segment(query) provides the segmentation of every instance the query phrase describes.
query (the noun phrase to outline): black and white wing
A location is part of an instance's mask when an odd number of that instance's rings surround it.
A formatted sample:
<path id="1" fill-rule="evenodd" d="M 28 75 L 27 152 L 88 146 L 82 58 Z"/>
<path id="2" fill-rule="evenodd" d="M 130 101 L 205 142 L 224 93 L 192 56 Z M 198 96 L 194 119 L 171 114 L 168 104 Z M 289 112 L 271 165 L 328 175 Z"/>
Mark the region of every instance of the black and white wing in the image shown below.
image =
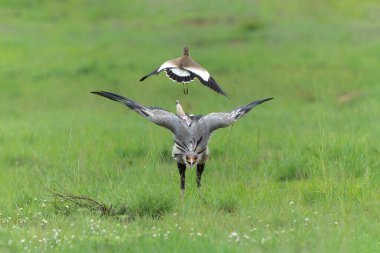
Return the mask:
<path id="1" fill-rule="evenodd" d="M 139 104 L 134 101 L 117 94 L 109 92 L 103 91 L 95 91 L 90 93 L 99 95 L 107 98 L 121 103 L 125 105 L 132 110 L 156 124 L 160 126 L 164 127 L 170 130 L 174 133 L 176 133 L 178 127 L 181 123 L 181 119 L 176 115 L 163 109 L 156 107 L 146 107 Z"/>
<path id="2" fill-rule="evenodd" d="M 187 66 L 183 67 L 183 69 L 188 71 L 190 75 L 194 76 L 198 78 L 202 84 L 206 86 L 220 94 L 227 96 L 227 95 L 221 88 L 214 79 L 209 73 L 208 71 L 195 62 L 193 61 L 191 66 Z"/>
<path id="3" fill-rule="evenodd" d="M 196 76 L 192 73 L 184 69 L 175 67 L 176 68 L 165 68 L 164 71 L 165 71 L 168 78 L 175 82 L 182 83 L 186 83 L 190 82 L 194 80 Z"/>
<path id="4" fill-rule="evenodd" d="M 182 68 L 178 67 L 178 61 L 180 60 L 178 57 L 177 59 L 173 59 L 169 60 L 164 63 L 158 68 L 150 73 L 141 78 L 140 81 L 141 81 L 145 80 L 148 76 L 156 75 L 164 71 L 166 72 L 167 77 L 176 82 L 181 83 L 185 83 L 190 82 L 194 80 L 196 76 L 188 71 Z"/>
<path id="5" fill-rule="evenodd" d="M 204 124 L 206 128 L 208 128 L 210 132 L 211 132 L 219 128 L 227 127 L 236 121 L 241 118 L 247 113 L 254 107 L 265 102 L 270 100 L 274 98 L 266 98 L 266 99 L 255 101 L 251 103 L 244 106 L 239 107 L 232 111 L 228 113 L 224 112 L 215 113 L 211 113 L 204 116 L 199 122 L 200 123 Z"/>
<path id="6" fill-rule="evenodd" d="M 164 70 L 168 68 L 173 68 L 178 67 L 175 64 L 174 60 L 176 59 L 171 59 L 173 60 L 169 60 L 164 63 L 158 68 L 154 70 L 150 73 L 144 76 L 140 79 L 140 81 L 144 81 L 147 78 L 153 75 L 157 75 Z"/>

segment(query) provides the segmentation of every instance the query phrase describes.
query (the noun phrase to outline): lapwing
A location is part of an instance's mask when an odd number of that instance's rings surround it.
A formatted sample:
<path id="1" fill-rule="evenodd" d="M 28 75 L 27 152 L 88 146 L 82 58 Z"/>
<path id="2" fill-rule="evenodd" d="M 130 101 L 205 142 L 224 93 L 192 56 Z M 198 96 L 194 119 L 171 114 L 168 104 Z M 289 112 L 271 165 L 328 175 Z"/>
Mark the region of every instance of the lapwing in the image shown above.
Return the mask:
<path id="1" fill-rule="evenodd" d="M 153 75 L 157 75 L 163 71 L 165 71 L 168 77 L 175 82 L 182 83 L 184 86 L 184 91 L 185 95 L 188 94 L 188 89 L 187 84 L 197 78 L 199 79 L 201 83 L 215 91 L 220 94 L 227 96 L 227 95 L 220 87 L 214 79 L 209 73 L 209 72 L 191 58 L 189 54 L 189 48 L 185 47 L 183 51 L 183 55 L 181 57 L 169 60 L 165 62 L 158 68 L 141 78 L 140 81 L 144 80 L 148 77 Z"/>
<path id="2" fill-rule="evenodd" d="M 172 157 L 176 160 L 178 169 L 180 176 L 180 181 L 181 197 L 183 198 L 185 190 L 185 172 L 187 168 L 193 168 L 196 164 L 196 184 L 199 189 L 201 186 L 201 178 L 209 153 L 208 142 L 212 133 L 217 129 L 227 127 L 242 117 L 254 107 L 273 98 L 268 98 L 252 102 L 248 104 L 237 108 L 230 112 L 222 112 L 212 113 L 205 115 L 189 115 L 190 123 L 186 122 L 183 109 L 179 110 L 177 105 L 177 111 L 180 115 L 172 113 L 158 107 L 148 107 L 141 105 L 134 101 L 120 95 L 109 92 L 101 91 L 94 91 L 93 93 L 121 103 L 125 105 L 129 108 L 150 121 L 171 131 L 174 135 L 174 143 L 172 151 Z"/>

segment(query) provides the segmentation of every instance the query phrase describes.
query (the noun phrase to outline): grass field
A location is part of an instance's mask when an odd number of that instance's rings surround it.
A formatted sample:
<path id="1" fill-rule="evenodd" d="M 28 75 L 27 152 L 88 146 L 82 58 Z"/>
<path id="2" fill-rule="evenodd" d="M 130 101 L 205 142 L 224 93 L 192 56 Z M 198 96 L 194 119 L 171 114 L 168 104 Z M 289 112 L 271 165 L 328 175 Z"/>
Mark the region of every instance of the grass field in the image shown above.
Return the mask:
<path id="1" fill-rule="evenodd" d="M 0 6 L 0 252 L 380 252 L 380 159 L 380 70 L 380 3 L 376 1 L 303 1 L 299 0 L 281 1 L 175 1 L 77 1 L 5 1 Z M 275 99 L 257 107 L 232 127 L 217 130 L 210 143 L 211 157 L 206 166 L 201 194 L 196 189 L 194 170 L 187 170 L 187 190 L 184 202 L 180 202 L 179 177 L 175 162 L 171 158 L 172 136 L 170 132 L 151 123 L 121 105 L 90 94 L 94 90 L 113 91 L 146 105 L 160 106 L 174 112 L 176 99 L 180 100 L 187 112 L 201 114 L 217 111 L 228 111 L 255 100 L 270 97 Z M 167 59 L 180 56 L 184 45 L 189 46 L 192 57 L 206 67 L 229 95 L 229 100 L 193 81 L 189 87 L 189 96 L 183 96 L 181 85 L 175 85 L 162 74 L 140 83 L 139 79 Z M 91 197 L 115 209 L 114 215 L 106 215 L 54 198 L 48 189 Z"/>

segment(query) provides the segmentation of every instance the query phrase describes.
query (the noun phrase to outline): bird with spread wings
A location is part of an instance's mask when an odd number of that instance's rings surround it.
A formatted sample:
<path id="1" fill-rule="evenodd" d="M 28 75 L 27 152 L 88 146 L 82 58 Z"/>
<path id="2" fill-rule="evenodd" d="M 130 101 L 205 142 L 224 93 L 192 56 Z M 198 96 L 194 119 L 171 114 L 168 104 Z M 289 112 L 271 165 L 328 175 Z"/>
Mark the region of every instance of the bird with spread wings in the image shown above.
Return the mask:
<path id="1" fill-rule="evenodd" d="M 274 98 L 269 98 L 258 100 L 237 108 L 229 112 L 224 112 L 210 113 L 206 115 L 186 115 L 177 101 L 177 115 L 161 108 L 155 107 L 148 107 L 141 105 L 130 99 L 114 93 L 103 91 L 94 91 L 93 93 L 121 103 L 145 118 L 160 126 L 170 130 L 174 135 L 174 143 L 172 151 L 172 157 L 176 160 L 180 176 L 180 181 L 181 195 L 183 198 L 185 187 L 185 174 L 186 168 L 191 168 L 196 165 L 196 179 L 197 187 L 201 188 L 201 178 L 209 153 L 208 142 L 212 133 L 217 129 L 227 127 L 248 113 L 252 108 Z"/>

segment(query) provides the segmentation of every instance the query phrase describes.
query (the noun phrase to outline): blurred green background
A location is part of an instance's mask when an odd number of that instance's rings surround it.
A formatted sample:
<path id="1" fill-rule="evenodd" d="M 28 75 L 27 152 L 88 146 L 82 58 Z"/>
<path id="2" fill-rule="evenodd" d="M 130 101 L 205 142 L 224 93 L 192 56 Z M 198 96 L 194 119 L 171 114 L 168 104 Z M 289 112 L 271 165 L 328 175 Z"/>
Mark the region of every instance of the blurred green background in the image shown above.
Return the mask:
<path id="1" fill-rule="evenodd" d="M 35 251 L 106 252 L 153 252 L 377 252 L 380 248 L 378 233 L 380 200 L 379 174 L 380 100 L 380 3 L 376 1 L 311 1 L 292 0 L 288 1 L 108 1 L 2 1 L 0 8 L 0 251 L 5 252 Z M 187 113 L 202 114 L 217 111 L 228 111 L 254 100 L 271 97 L 276 99 L 256 108 L 232 127 L 216 131 L 210 143 L 211 156 L 205 170 L 202 193 L 196 192 L 194 170 L 187 171 L 187 193 L 183 204 L 179 199 L 179 178 L 175 162 L 170 157 L 172 142 L 171 133 L 149 122 L 118 104 L 90 94 L 93 90 L 104 90 L 118 93 L 146 105 L 158 106 L 174 112 L 175 100 L 179 99 Z M 189 85 L 189 95 L 183 96 L 182 85 L 176 85 L 162 74 L 139 83 L 139 79 L 159 66 L 163 61 L 180 56 L 184 46 L 189 46 L 191 56 L 208 70 L 231 98 L 226 99 L 195 81 Z M 46 188 L 63 190 L 92 197 L 112 206 L 126 206 L 125 213 L 116 217 L 107 217 L 52 198 Z"/>

